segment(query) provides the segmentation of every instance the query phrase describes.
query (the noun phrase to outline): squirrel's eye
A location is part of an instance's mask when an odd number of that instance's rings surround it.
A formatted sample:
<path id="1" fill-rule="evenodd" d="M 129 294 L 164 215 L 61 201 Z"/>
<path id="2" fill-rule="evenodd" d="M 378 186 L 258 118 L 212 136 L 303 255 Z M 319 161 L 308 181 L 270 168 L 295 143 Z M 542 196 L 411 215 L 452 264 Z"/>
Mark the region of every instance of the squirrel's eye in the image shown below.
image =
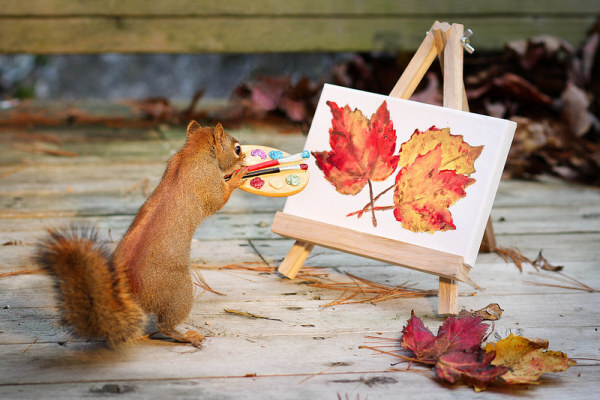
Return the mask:
<path id="1" fill-rule="evenodd" d="M 239 155 L 241 154 L 241 147 L 240 145 L 236 145 L 234 150 L 236 155 L 240 156 Z"/>

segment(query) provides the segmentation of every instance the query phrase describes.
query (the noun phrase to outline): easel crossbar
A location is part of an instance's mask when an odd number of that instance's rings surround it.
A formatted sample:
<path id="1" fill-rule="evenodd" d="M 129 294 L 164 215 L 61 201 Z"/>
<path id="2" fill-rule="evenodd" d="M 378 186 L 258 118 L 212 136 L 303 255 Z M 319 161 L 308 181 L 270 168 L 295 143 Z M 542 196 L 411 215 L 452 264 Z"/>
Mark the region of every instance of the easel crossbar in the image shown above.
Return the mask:
<path id="1" fill-rule="evenodd" d="M 444 278 L 461 281 L 467 281 L 470 268 L 464 264 L 464 259 L 460 256 L 407 243 L 345 228 L 284 213 L 279 211 L 275 216 L 271 229 L 275 233 L 282 236 L 368 258 L 436 275 Z"/>

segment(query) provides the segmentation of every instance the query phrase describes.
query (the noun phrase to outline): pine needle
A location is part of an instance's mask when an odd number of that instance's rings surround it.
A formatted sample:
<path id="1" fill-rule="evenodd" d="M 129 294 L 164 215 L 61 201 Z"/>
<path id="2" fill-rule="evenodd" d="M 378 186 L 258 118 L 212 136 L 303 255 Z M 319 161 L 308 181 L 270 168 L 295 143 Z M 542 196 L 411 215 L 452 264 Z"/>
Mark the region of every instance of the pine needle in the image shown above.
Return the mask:
<path id="1" fill-rule="evenodd" d="M 406 282 L 396 286 L 391 286 L 371 281 L 346 272 L 346 274 L 351 280 L 351 282 L 314 282 L 309 284 L 309 286 L 343 291 L 342 295 L 337 299 L 321 306 L 328 307 L 336 305 L 364 303 L 367 302 L 374 303 L 399 298 L 412 298 L 419 297 L 434 296 L 438 294 L 438 290 L 425 290 L 412 288 L 413 285 Z M 356 296 L 361 296 L 365 297 L 361 299 L 355 300 Z"/>
<path id="2" fill-rule="evenodd" d="M 217 291 L 211 288 L 198 270 L 192 270 L 193 284 L 199 287 L 200 287 L 206 291 L 208 291 L 216 294 L 222 296 L 226 296 L 226 294 Z"/>
<path id="3" fill-rule="evenodd" d="M 536 266 L 534 262 L 522 254 L 519 249 L 507 248 L 496 248 L 492 251 L 501 256 L 507 263 L 511 261 L 515 264 L 520 271 L 523 272 L 523 262 L 530 263 L 538 272 L 539 270 L 537 266 Z"/>
<path id="4" fill-rule="evenodd" d="M 574 278 L 567 275 L 561 272 L 557 271 L 552 275 L 548 274 L 539 273 L 529 273 L 542 278 L 553 280 L 559 282 L 565 283 L 565 285 L 556 284 L 541 282 L 528 281 L 524 281 L 524 283 L 531 285 L 561 288 L 574 290 L 578 290 L 590 292 L 599 292 L 600 290 L 595 289 Z M 562 276 L 562 278 L 553 275 L 557 274 Z"/>
<path id="5" fill-rule="evenodd" d="M 27 270 L 11 271 L 13 272 L 4 273 L 0 274 L 0 279 L 3 278 L 11 276 L 20 275 L 27 275 L 39 273 L 42 271 L 39 269 L 25 269 Z"/>
<path id="6" fill-rule="evenodd" d="M 337 305 L 365 303 L 365 302 L 376 303 L 393 299 L 435 296 L 438 294 L 438 289 L 426 290 L 414 288 L 414 284 L 407 282 L 394 286 L 387 285 L 368 280 L 346 272 L 346 275 L 351 281 L 337 282 L 327 279 L 329 275 L 325 267 L 314 267 L 304 266 L 298 274 L 297 278 L 302 280 L 308 284 L 308 286 L 332 290 L 341 291 L 342 293 L 339 297 L 320 307 L 329 307 Z M 232 264 L 221 266 L 212 266 L 193 264 L 192 267 L 200 269 L 219 270 L 233 270 L 272 274 L 277 273 L 277 268 L 269 266 L 259 262 L 247 262 L 249 263 Z M 461 295 L 473 295 L 473 293 L 461 293 Z"/>
<path id="7" fill-rule="evenodd" d="M 41 336 L 42 333 L 40 333 L 35 339 L 32 343 L 29 344 L 27 348 L 22 352 L 25 353 L 38 341 Z"/>

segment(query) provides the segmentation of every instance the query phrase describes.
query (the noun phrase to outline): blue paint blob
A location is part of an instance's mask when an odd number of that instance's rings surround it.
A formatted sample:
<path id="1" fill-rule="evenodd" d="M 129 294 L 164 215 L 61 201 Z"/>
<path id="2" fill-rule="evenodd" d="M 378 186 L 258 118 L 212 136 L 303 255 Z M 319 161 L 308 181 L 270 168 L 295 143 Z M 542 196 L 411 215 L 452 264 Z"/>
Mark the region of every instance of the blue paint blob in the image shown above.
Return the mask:
<path id="1" fill-rule="evenodd" d="M 283 155 L 282 151 L 274 150 L 269 152 L 269 157 L 274 160 L 275 160 L 279 159 L 283 157 Z"/>

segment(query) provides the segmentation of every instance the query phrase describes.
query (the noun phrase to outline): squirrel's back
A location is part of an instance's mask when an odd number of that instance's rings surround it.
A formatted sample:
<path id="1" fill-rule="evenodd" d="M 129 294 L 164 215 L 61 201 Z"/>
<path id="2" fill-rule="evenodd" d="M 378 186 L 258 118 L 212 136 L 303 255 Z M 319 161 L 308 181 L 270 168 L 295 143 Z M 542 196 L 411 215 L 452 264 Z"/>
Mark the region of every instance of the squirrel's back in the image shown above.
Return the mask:
<path id="1" fill-rule="evenodd" d="M 36 263 L 52 276 L 58 289 L 62 323 L 70 328 L 73 334 L 79 337 L 89 339 L 106 339 L 112 343 L 119 343 L 141 336 L 145 325 L 146 315 L 132 297 L 125 268 L 113 264 L 104 245 L 99 242 L 95 229 L 84 226 L 73 226 L 65 229 L 48 229 L 48 236 L 37 244 L 34 256 Z"/>

